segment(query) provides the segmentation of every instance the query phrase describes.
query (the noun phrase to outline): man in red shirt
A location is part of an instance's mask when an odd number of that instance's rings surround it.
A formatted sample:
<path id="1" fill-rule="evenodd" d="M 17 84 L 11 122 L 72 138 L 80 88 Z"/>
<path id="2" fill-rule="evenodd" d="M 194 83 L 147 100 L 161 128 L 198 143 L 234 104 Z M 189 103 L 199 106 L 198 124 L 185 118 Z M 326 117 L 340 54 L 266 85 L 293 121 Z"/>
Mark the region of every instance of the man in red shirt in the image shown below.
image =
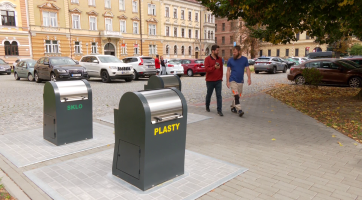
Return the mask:
<path id="1" fill-rule="evenodd" d="M 217 100 L 217 109 L 219 116 L 223 116 L 222 109 L 222 98 L 221 93 L 222 89 L 223 69 L 223 65 L 222 58 L 218 57 L 219 46 L 217 45 L 213 45 L 211 49 L 211 54 L 205 58 L 204 64 L 206 71 L 206 84 L 207 88 L 206 103 L 206 111 L 210 113 L 210 107 L 209 109 L 212 94 L 214 89 L 215 89 Z"/>
<path id="2" fill-rule="evenodd" d="M 159 74 L 160 68 L 160 64 L 159 55 L 156 55 L 155 63 L 155 67 L 157 72 L 157 74 Z"/>

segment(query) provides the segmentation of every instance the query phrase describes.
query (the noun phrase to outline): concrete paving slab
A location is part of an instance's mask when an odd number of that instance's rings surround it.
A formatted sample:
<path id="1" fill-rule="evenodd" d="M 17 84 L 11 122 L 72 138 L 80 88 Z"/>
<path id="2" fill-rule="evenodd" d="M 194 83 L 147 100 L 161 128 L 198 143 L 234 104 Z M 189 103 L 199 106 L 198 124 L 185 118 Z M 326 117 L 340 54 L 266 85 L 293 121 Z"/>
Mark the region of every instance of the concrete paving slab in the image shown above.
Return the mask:
<path id="1" fill-rule="evenodd" d="M 8 134 L 0 135 L 0 153 L 18 167 L 23 167 L 37 163 L 68 155 L 87 150 L 114 143 L 114 129 L 111 127 L 99 124 L 100 123 L 93 123 L 93 139 L 86 140 L 64 145 L 60 146 L 57 146 L 43 139 L 43 129 L 41 128 Z"/>
<path id="2" fill-rule="evenodd" d="M 213 118 L 208 116 L 198 114 L 190 113 L 188 113 L 187 124 L 189 124 L 205 120 L 209 119 Z M 97 118 L 99 120 L 109 123 L 114 124 L 114 115 L 108 115 L 106 116 L 105 116 Z"/>
<path id="3" fill-rule="evenodd" d="M 75 199 L 130 199 L 134 200 L 141 199 L 171 199 L 175 200 L 182 199 L 195 199 L 239 175 L 248 169 L 190 151 L 186 151 L 185 166 L 185 174 L 181 176 L 146 191 L 142 191 L 122 180 L 111 175 L 113 154 L 113 150 L 104 151 L 52 165 L 43 167 L 25 172 L 23 173 L 44 191 L 52 198 L 56 200 Z"/>

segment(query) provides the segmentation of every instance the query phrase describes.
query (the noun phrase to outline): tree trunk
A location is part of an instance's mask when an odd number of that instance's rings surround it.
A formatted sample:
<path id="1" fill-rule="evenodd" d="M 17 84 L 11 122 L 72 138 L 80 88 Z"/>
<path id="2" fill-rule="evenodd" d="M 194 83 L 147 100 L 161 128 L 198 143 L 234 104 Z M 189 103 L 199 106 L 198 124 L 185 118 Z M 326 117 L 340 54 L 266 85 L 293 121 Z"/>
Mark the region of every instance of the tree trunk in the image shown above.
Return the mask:
<path id="1" fill-rule="evenodd" d="M 361 100 L 362 100 L 362 88 L 359 93 L 355 96 L 356 99 Z"/>

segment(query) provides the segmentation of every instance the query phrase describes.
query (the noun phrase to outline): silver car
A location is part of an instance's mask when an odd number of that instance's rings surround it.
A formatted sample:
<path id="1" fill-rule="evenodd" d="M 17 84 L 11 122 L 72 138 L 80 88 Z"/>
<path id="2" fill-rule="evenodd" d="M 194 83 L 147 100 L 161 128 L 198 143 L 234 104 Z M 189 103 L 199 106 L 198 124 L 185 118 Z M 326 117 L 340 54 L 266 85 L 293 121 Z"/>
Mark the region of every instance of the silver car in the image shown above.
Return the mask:
<path id="1" fill-rule="evenodd" d="M 272 73 L 274 74 L 278 72 L 276 71 L 281 71 L 284 73 L 286 73 L 287 69 L 287 64 L 283 62 L 280 58 L 276 57 L 260 57 L 255 61 L 254 70 L 256 74 L 263 71 L 266 72 Z"/>
<path id="2" fill-rule="evenodd" d="M 0 74 L 5 74 L 10 75 L 11 73 L 11 68 L 8 62 L 7 64 L 4 60 L 0 59 Z"/>
<path id="3" fill-rule="evenodd" d="M 36 61 L 32 59 L 27 59 L 29 60 L 23 60 L 19 62 L 18 63 L 15 67 L 14 72 L 14 77 L 16 80 L 20 80 L 20 78 L 26 78 L 30 81 L 34 81 L 34 66 L 36 63 Z"/>

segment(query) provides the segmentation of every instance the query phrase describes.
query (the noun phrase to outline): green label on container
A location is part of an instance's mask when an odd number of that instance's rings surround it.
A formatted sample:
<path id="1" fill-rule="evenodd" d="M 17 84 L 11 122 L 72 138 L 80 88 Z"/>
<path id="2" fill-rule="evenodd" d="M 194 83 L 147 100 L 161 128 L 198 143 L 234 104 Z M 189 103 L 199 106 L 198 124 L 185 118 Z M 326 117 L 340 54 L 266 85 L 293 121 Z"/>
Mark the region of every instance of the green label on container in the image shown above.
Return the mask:
<path id="1" fill-rule="evenodd" d="M 70 110 L 75 110 L 82 109 L 83 105 L 82 107 L 82 104 L 78 104 L 80 105 L 68 105 L 67 108 L 68 112 Z"/>

